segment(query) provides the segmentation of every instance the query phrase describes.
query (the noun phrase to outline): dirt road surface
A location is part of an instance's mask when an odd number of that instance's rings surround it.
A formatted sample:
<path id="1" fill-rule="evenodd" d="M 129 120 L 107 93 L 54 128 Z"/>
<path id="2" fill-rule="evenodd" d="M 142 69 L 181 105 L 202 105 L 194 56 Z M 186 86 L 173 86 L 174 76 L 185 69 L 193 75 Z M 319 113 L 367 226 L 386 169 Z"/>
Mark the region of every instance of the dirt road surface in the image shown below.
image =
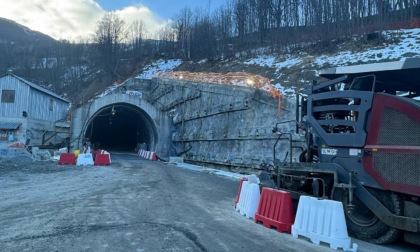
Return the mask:
<path id="1" fill-rule="evenodd" d="M 239 184 L 239 180 L 185 169 L 163 163 L 143 160 L 133 155 L 113 155 L 113 164 L 109 166 L 61 166 L 49 161 L 34 162 L 29 158 L 0 159 L 0 251 L 7 251 L 333 251 L 325 246 L 316 246 L 304 239 L 294 239 L 290 234 L 284 234 L 255 223 L 236 212 L 233 206 Z M 360 243 L 358 251 L 396 251 L 400 250 L 364 243 Z"/>

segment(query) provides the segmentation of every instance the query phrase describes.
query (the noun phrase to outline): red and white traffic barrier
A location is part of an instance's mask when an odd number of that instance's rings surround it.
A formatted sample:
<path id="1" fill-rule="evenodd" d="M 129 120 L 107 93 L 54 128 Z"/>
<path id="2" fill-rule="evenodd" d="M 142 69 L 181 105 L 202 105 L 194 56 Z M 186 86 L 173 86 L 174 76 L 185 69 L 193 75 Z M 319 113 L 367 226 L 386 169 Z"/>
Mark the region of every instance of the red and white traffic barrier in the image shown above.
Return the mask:
<path id="1" fill-rule="evenodd" d="M 139 156 L 148 160 L 155 161 L 157 160 L 157 156 L 155 152 L 143 150 L 141 148 L 138 152 L 138 156 Z"/>

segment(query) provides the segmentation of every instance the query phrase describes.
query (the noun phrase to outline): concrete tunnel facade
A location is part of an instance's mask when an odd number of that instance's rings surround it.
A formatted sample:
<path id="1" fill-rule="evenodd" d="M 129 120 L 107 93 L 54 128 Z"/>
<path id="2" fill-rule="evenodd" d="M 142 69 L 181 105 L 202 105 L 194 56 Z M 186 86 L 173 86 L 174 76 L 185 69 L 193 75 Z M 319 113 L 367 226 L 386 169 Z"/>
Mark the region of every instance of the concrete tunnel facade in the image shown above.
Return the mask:
<path id="1" fill-rule="evenodd" d="M 140 148 L 156 152 L 157 156 L 165 159 L 171 156 L 183 157 L 185 162 L 226 166 L 241 169 L 260 169 L 261 164 L 271 164 L 276 160 L 283 160 L 286 156 L 298 158 L 298 151 L 289 151 L 290 141 L 285 139 L 279 141 L 279 136 L 272 133 L 273 126 L 277 125 L 281 131 L 293 135 L 293 145 L 299 145 L 303 140 L 301 136 L 295 132 L 295 125 L 296 98 L 288 97 L 275 98 L 265 91 L 249 87 L 222 85 L 218 84 L 168 79 L 154 78 L 150 80 L 133 78 L 128 80 L 108 94 L 74 110 L 72 114 L 72 149 L 82 149 L 84 141 L 90 141 L 95 147 L 111 151 L 133 151 Z"/>
<path id="2" fill-rule="evenodd" d="M 73 149 L 83 149 L 83 142 L 90 142 L 95 149 L 103 149 L 111 151 L 133 151 L 140 148 L 158 152 L 163 156 L 167 156 L 170 127 L 169 118 L 166 114 L 162 113 L 146 101 L 136 96 L 119 93 L 114 93 L 94 100 L 90 103 L 78 108 L 73 112 L 72 117 L 73 134 L 72 143 Z"/>

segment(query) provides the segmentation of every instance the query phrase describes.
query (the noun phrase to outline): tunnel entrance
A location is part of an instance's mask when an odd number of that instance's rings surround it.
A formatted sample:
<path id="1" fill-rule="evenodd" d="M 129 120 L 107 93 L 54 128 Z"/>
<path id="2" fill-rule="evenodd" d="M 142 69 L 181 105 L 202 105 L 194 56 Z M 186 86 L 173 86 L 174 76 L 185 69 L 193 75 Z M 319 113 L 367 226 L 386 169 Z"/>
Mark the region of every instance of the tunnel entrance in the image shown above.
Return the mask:
<path id="1" fill-rule="evenodd" d="M 97 111 L 91 118 L 87 125 L 84 136 L 85 140 L 90 142 L 93 148 L 98 149 L 104 149 L 110 151 L 126 151 L 135 152 L 138 148 L 152 150 L 157 142 L 157 132 L 154 122 L 146 112 L 140 108 L 130 104 L 122 103 L 115 103 L 104 107 Z"/>

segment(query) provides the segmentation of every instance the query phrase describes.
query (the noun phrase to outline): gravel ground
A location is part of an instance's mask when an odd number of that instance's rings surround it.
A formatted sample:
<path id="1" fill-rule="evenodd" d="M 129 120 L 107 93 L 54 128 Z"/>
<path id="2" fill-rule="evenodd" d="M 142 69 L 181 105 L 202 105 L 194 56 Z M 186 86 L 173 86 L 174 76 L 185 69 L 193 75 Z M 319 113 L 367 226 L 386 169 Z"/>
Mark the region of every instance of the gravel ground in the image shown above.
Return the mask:
<path id="1" fill-rule="evenodd" d="M 113 164 L 109 166 L 61 166 L 52 161 L 34 161 L 26 156 L 12 159 L 0 159 L 0 251 L 332 251 L 327 247 L 314 245 L 304 239 L 295 239 L 290 235 L 265 228 L 242 216 L 234 210 L 233 201 L 237 193 L 238 183 L 237 179 L 197 171 L 140 159 L 135 156 L 113 156 Z M 415 251 L 405 247 L 378 246 L 358 241 L 352 241 L 359 244 L 359 251 Z"/>
<path id="2" fill-rule="evenodd" d="M 277 232 L 269 230 L 246 219 L 234 210 L 233 202 L 238 186 L 237 181 L 205 173 L 179 168 L 145 160 L 134 160 L 114 162 L 112 166 L 62 166 L 50 161 L 33 162 L 30 158 L 0 159 L 0 194 L 2 198 L 0 205 L 0 246 L 2 251 L 257 251 L 263 249 L 267 251 L 298 251 L 302 250 L 321 251 L 329 251 L 324 247 L 318 247 L 304 241 L 288 242 L 291 236 L 287 235 L 282 236 Z"/>

